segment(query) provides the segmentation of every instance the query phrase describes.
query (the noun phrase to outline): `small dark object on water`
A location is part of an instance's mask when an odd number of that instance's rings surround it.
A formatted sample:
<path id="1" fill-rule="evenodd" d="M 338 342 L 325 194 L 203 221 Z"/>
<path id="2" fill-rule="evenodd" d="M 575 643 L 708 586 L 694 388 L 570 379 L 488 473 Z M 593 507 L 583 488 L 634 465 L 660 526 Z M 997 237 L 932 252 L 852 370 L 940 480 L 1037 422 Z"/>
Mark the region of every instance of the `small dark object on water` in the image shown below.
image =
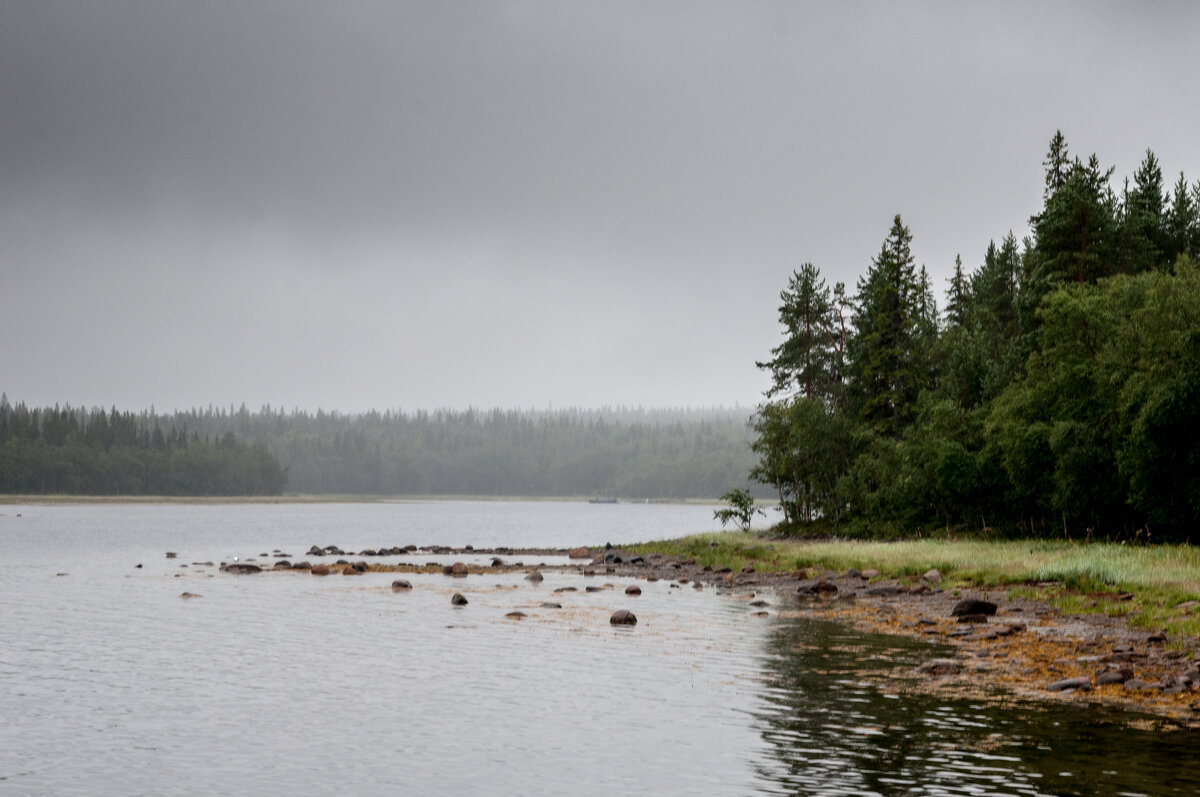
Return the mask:
<path id="1" fill-rule="evenodd" d="M 540 608 L 561 609 L 562 605 L 558 603 L 552 602 L 543 602 L 540 606 Z"/>
<path id="2" fill-rule="evenodd" d="M 642 591 L 637 585 L 629 585 L 625 590 L 625 595 L 635 596 L 640 595 Z"/>
<path id="3" fill-rule="evenodd" d="M 202 595 L 185 591 L 185 592 L 181 593 L 180 597 L 184 599 L 198 598 L 203 596 Z"/>
<path id="4" fill-rule="evenodd" d="M 173 559 L 177 557 L 177 556 L 176 552 L 173 552 L 169 551 L 167 552 L 166 553 L 166 558 L 169 559 Z"/>
<path id="5" fill-rule="evenodd" d="M 455 606 L 464 606 L 468 604 L 467 599 L 460 593 L 455 593 L 451 599 L 451 604 Z"/>
<path id="6" fill-rule="evenodd" d="M 535 570 L 526 576 L 525 579 L 535 583 L 541 583 L 544 579 L 541 573 Z"/>
<path id="7" fill-rule="evenodd" d="M 615 625 L 636 625 L 637 619 L 633 613 L 623 609 L 615 612 L 610 618 L 610 624 Z"/>
<path id="8" fill-rule="evenodd" d="M 519 620 L 524 618 L 528 616 L 520 611 L 514 611 L 506 614 L 505 617 L 509 619 Z"/>
<path id="9" fill-rule="evenodd" d="M 326 576 L 331 574 L 331 568 L 327 565 L 321 565 L 313 566 L 310 571 L 311 575 L 318 576 Z"/>
<path id="10" fill-rule="evenodd" d="M 412 586 L 410 582 L 406 580 L 394 580 L 391 586 L 393 592 L 411 590 Z"/>
<path id="11" fill-rule="evenodd" d="M 755 607 L 764 607 L 769 606 L 769 602 L 762 600 L 755 600 L 748 605 Z"/>
<path id="12" fill-rule="evenodd" d="M 585 592 L 589 593 L 602 591 L 603 589 L 602 587 L 592 586 L 585 587 Z"/>

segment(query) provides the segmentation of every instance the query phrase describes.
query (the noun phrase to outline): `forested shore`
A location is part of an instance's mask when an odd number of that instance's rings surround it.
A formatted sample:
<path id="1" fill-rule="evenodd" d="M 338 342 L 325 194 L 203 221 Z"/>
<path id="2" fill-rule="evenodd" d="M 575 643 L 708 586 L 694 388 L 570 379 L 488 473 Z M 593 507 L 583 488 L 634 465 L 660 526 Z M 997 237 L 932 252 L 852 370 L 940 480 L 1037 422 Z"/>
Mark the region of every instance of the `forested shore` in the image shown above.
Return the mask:
<path id="1" fill-rule="evenodd" d="M 777 490 L 790 528 L 874 537 L 962 531 L 1087 539 L 1191 540 L 1200 530 L 1200 187 L 1182 175 L 1168 190 L 1156 157 L 1150 150 L 1131 178 L 1117 185 L 1097 157 L 1071 158 L 1061 132 L 1049 144 L 1041 209 L 1030 220 L 1032 235 L 1019 243 L 1011 232 L 982 248 L 979 266 L 966 271 L 959 258 L 940 313 L 926 269 L 915 265 L 909 230 L 898 215 L 852 296 L 842 283 L 829 288 L 811 263 L 795 271 L 780 298 L 784 340 L 760 366 L 773 374 L 773 385 L 757 414 L 754 477 Z"/>
<path id="2" fill-rule="evenodd" d="M 156 416 L 98 408 L 88 410 L 66 407 L 28 409 L 23 403 L 12 407 L 6 396 L 0 396 L 0 493 L 37 495 L 58 494 L 104 495 L 221 496 L 255 496 L 280 494 L 286 482 L 286 472 L 262 445 L 248 445 L 229 432 L 209 441 L 179 425 L 161 424 Z"/>
<path id="3" fill-rule="evenodd" d="M 205 457 L 214 464 L 237 453 L 269 458 L 286 478 L 285 485 L 273 480 L 271 491 L 318 495 L 618 496 L 639 499 L 714 498 L 734 487 L 745 486 L 753 458 L 747 409 L 618 409 L 535 411 L 390 411 L 353 414 L 225 407 L 134 414 L 92 409 L 14 407 L 0 400 L 0 492 L 195 495 L 256 494 L 234 491 L 200 470 L 183 471 L 184 464 Z M 177 484 L 178 474 L 196 473 L 190 485 Z M 114 415 L 121 433 L 111 431 Z M 135 481 L 128 473 L 146 474 Z"/>

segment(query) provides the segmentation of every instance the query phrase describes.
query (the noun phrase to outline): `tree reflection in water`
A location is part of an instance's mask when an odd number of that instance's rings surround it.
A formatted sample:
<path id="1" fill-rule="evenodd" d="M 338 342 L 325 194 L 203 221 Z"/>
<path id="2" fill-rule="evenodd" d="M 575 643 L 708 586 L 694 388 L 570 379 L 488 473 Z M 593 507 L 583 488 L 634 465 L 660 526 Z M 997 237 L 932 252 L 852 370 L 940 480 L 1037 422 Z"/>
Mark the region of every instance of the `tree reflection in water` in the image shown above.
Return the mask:
<path id="1" fill-rule="evenodd" d="M 754 715 L 770 755 L 755 766 L 763 794 L 822 795 L 1086 795 L 1200 795 L 1200 773 L 1186 766 L 1200 741 L 1200 731 L 1168 729 L 1162 722 L 1095 707 L 1018 702 L 945 699 L 923 694 L 897 694 L 888 684 L 907 676 L 920 661 L 952 654 L 950 650 L 903 638 L 858 633 L 843 624 L 805 619 L 785 619 L 767 640 L 763 668 L 766 683 Z"/>

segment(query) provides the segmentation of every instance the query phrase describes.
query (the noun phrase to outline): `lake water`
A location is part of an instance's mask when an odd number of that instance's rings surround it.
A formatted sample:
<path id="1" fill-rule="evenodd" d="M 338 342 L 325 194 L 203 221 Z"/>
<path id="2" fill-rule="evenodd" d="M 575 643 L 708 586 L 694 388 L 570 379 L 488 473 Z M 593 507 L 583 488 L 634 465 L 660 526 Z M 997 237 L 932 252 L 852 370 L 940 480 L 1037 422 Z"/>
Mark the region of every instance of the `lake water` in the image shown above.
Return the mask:
<path id="1" fill-rule="evenodd" d="M 391 574 L 320 578 L 295 572 L 234 577 L 194 563 L 254 557 L 277 548 L 301 558 L 312 544 L 350 549 L 398 545 L 557 547 L 670 537 L 713 528 L 712 507 L 693 506 L 520 502 L 408 502 L 396 504 L 0 507 L 0 795 L 437 794 L 1155 795 L 1200 793 L 1200 777 L 1190 767 L 1200 734 L 1138 730 L 1099 710 L 1023 705 L 1000 706 L 891 694 L 862 680 L 863 661 L 917 662 L 935 652 L 910 640 L 856 635 L 837 625 L 808 619 L 759 618 L 743 599 L 642 581 L 642 596 L 627 598 L 618 579 L 613 590 L 587 594 L 581 587 L 606 581 L 551 573 L 536 587 L 516 573 L 455 579 L 415 573 L 411 593 L 391 593 Z M 637 612 L 637 627 L 611 628 L 607 617 L 618 607 Z M 466 607 L 450 606 L 453 591 L 468 596 Z M 503 616 L 517 608 L 530 616 L 519 623 Z M 563 609 L 539 608 L 551 598 Z"/>

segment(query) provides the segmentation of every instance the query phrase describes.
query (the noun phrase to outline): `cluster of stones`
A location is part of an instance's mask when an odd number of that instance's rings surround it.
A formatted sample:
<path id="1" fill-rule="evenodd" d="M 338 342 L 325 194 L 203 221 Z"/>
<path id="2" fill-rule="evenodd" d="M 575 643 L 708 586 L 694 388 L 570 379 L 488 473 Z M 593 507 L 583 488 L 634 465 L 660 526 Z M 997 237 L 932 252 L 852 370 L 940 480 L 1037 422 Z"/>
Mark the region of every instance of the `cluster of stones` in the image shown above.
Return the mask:
<path id="1" fill-rule="evenodd" d="M 1095 687 L 1120 684 L 1124 690 L 1131 692 L 1157 692 L 1170 695 L 1200 691 L 1200 661 L 1191 660 L 1181 651 L 1168 651 L 1161 649 L 1166 637 L 1160 633 L 1147 636 L 1145 648 L 1140 649 L 1132 643 L 1119 643 L 1107 654 L 1080 657 L 1080 663 L 1099 665 L 1102 669 L 1094 676 L 1081 676 L 1057 680 L 1047 685 L 1046 690 L 1053 692 L 1088 691 Z M 1152 680 L 1136 676 L 1136 670 L 1142 668 L 1156 669 L 1164 674 Z M 1200 701 L 1191 706 L 1200 710 Z"/>

